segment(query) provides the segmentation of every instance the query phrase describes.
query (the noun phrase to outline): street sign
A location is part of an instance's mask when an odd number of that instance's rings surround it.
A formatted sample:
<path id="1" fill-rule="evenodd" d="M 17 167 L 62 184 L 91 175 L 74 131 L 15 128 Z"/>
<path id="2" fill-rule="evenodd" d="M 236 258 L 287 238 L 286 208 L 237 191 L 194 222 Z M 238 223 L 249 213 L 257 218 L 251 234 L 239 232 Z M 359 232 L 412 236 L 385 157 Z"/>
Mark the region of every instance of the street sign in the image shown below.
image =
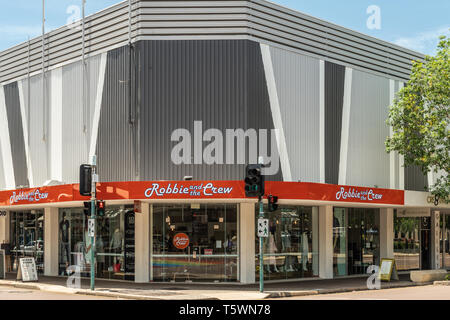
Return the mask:
<path id="1" fill-rule="evenodd" d="M 268 219 L 259 218 L 258 221 L 258 237 L 268 237 L 269 222 Z"/>
<path id="2" fill-rule="evenodd" d="M 91 237 L 95 237 L 95 219 L 89 219 L 88 222 L 88 236 Z"/>

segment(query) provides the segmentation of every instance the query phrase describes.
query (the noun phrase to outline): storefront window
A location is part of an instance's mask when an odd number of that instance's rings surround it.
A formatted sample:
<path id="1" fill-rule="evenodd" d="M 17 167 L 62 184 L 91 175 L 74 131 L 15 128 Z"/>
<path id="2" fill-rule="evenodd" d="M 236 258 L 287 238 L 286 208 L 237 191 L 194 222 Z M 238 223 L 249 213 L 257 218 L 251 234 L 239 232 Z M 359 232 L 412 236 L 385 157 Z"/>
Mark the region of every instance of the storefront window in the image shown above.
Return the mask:
<path id="1" fill-rule="evenodd" d="M 333 266 L 335 276 L 340 276 L 362 274 L 366 274 L 368 266 L 375 265 L 379 265 L 380 259 L 379 216 L 379 209 L 355 208 L 334 208 L 333 225 L 333 241 L 334 253 Z"/>
<path id="2" fill-rule="evenodd" d="M 132 206 L 107 206 L 104 217 L 97 217 L 97 224 L 95 244 L 96 252 L 96 266 L 95 273 L 97 278 L 117 279 L 134 280 L 134 212 Z M 59 271 L 60 275 L 67 275 L 67 267 L 74 265 L 80 266 L 82 276 L 89 276 L 92 264 L 91 253 L 92 241 L 88 234 L 88 219 L 90 218 L 85 216 L 82 208 L 75 208 L 71 209 L 59 209 L 59 238 L 60 247 L 59 254 Z"/>
<path id="3" fill-rule="evenodd" d="M 181 205 L 154 205 L 152 210 L 153 220 L 153 233 L 151 246 L 153 251 L 151 259 L 151 279 L 155 281 L 237 281 L 238 269 L 238 233 L 238 214 L 237 205 L 199 204 L 185 204 Z"/>
<path id="4" fill-rule="evenodd" d="M 280 206 L 278 210 L 270 213 L 265 206 L 265 218 L 269 218 L 269 237 L 265 238 L 263 242 L 264 256 L 263 264 L 265 280 L 289 279 L 310 277 L 314 277 L 318 276 L 318 208 L 314 207 L 286 206 Z M 255 258 L 256 274 L 256 279 L 259 279 L 259 239 L 256 233 L 255 235 L 256 242 L 255 247 L 256 254 Z M 256 208 L 255 217 L 257 222 L 259 215 L 259 208 Z"/>
<path id="5" fill-rule="evenodd" d="M 18 271 L 19 259 L 25 257 L 34 257 L 38 273 L 44 273 L 44 210 L 30 210 L 32 211 L 16 212 L 10 212 L 10 231 L 11 265 L 12 271 Z"/>
<path id="6" fill-rule="evenodd" d="M 397 269 L 402 271 L 411 270 L 416 270 L 420 269 L 420 227 L 421 219 L 418 217 L 399 217 L 395 211 L 394 214 L 394 256 L 396 263 Z"/>

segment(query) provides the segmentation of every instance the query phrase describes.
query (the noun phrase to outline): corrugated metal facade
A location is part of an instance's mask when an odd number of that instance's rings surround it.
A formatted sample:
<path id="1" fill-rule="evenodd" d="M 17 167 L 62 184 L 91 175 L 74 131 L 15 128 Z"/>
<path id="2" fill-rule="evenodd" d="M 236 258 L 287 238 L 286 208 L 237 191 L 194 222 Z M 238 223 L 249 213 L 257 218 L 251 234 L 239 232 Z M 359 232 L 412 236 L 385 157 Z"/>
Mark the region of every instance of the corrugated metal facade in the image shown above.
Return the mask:
<path id="1" fill-rule="evenodd" d="M 169 1 L 139 0 L 132 3 L 132 37 L 134 41 L 156 39 L 248 39 L 288 48 L 321 59 L 402 79 L 408 78 L 412 60 L 422 59 L 423 55 L 400 47 L 283 7 L 263 0 L 239 1 Z M 128 39 L 128 8 L 127 1 L 118 4 L 86 18 L 86 54 L 93 56 L 109 47 L 125 45 Z M 30 41 L 30 56 L 28 52 L 28 43 L 23 43 L 0 53 L 0 83 L 14 80 L 27 74 L 27 63 L 30 58 L 30 72 L 40 72 L 42 59 L 41 36 Z M 45 35 L 45 63 L 46 69 L 81 57 L 81 29 L 64 26 Z"/>
<path id="2" fill-rule="evenodd" d="M 212 128 L 218 129 L 225 134 L 227 129 L 272 129 L 273 125 L 270 112 L 260 50 L 257 43 L 246 41 L 224 41 L 145 41 L 139 43 L 138 50 L 140 54 L 139 67 L 141 71 L 139 88 L 140 94 L 140 176 L 141 180 L 156 179 L 181 179 L 185 176 L 192 176 L 196 179 L 241 179 L 244 173 L 244 165 L 215 164 L 211 165 L 194 164 L 194 158 L 191 164 L 174 165 L 171 160 L 171 149 L 178 143 L 171 141 L 172 132 L 182 127 L 194 135 L 194 121 L 202 121 L 203 132 Z M 202 150 L 210 143 L 202 142 Z M 224 150 L 223 158 L 224 162 L 227 156 Z M 192 148 L 195 139 L 192 135 Z"/>
<path id="3" fill-rule="evenodd" d="M 3 163 L 4 163 L 2 152 L 2 146 L 0 142 L 0 190 L 2 190 L 6 188 L 5 174 L 4 169 Z"/>
<path id="4" fill-rule="evenodd" d="M 28 81 L 23 79 L 22 84 L 25 107 L 25 114 L 29 116 L 27 123 L 29 130 L 29 144 L 31 167 L 33 171 L 33 181 L 34 185 L 42 186 L 44 182 L 50 179 L 49 160 L 50 162 L 49 127 L 50 119 L 49 112 L 51 105 L 51 73 L 46 73 L 45 80 L 45 109 L 43 106 L 43 83 L 41 74 L 30 78 L 30 91 L 31 103 L 28 102 Z"/>
<path id="5" fill-rule="evenodd" d="M 20 107 L 20 102 L 18 84 L 14 83 L 4 86 L 4 88 L 9 132 L 11 144 L 11 150 L 14 163 L 14 173 L 16 186 L 29 186 L 28 175 L 28 171 L 26 159 L 22 119 Z"/>
<path id="6" fill-rule="evenodd" d="M 320 169 L 319 128 L 320 130 L 319 105 L 320 96 L 319 89 L 319 60 L 281 49 L 275 48 L 271 48 L 271 53 L 276 84 L 283 124 L 292 176 L 292 181 L 297 181 L 320 182 Z"/>
<path id="7" fill-rule="evenodd" d="M 341 140 L 342 118 L 344 91 L 345 67 L 329 62 L 325 62 L 325 95 L 324 99 L 325 103 L 325 117 L 324 121 L 325 125 L 325 183 L 338 184 Z"/>
<path id="8" fill-rule="evenodd" d="M 425 191 L 428 186 L 428 181 L 427 176 L 423 174 L 419 166 L 407 166 L 404 168 L 405 172 L 405 190 L 424 191 Z"/>
<path id="9" fill-rule="evenodd" d="M 353 73 L 350 114 L 350 123 L 348 147 L 347 177 L 346 182 L 350 185 L 371 186 L 369 187 L 377 186 L 381 188 L 389 188 L 390 179 L 389 176 L 390 164 L 389 155 L 385 150 L 384 140 L 389 136 L 389 128 L 385 122 L 388 116 L 389 98 L 389 80 L 384 78 L 354 70 Z"/>
<path id="10" fill-rule="evenodd" d="M 137 179 L 136 164 L 137 151 L 136 128 L 136 124 L 130 124 L 129 120 L 130 108 L 128 101 L 129 95 L 128 86 L 131 85 L 129 73 L 129 47 L 125 46 L 108 52 L 104 87 L 98 133 L 97 153 L 98 171 L 102 181 L 132 181 Z M 147 123 L 143 123 L 144 126 L 152 126 L 156 123 L 152 121 Z M 146 88 L 141 89 L 146 92 Z M 148 70 L 143 71 L 145 74 Z"/>
<path id="11" fill-rule="evenodd" d="M 399 90 L 399 80 L 408 79 L 411 59 L 423 58 L 420 54 L 346 29 L 265 1 L 139 1 L 133 3 L 132 50 L 127 46 L 128 18 L 127 3 L 123 2 L 87 18 L 86 75 L 82 80 L 81 49 L 81 31 L 64 27 L 46 35 L 46 68 L 54 68 L 46 73 L 45 100 L 42 95 L 40 38 L 30 41 L 30 58 L 26 43 L 0 53 L 0 83 L 6 84 L 7 101 L 14 169 L 17 184 L 26 184 L 27 170 L 32 171 L 34 185 L 39 186 L 59 172 L 50 170 L 61 152 L 62 181 L 69 183 L 78 181 L 78 165 L 88 161 L 89 152 L 95 149 L 91 140 L 95 138 L 99 173 L 102 181 L 181 179 L 185 176 L 192 176 L 196 179 L 243 179 L 245 164 L 221 164 L 205 165 L 202 158 L 199 163 L 176 165 L 171 161 L 171 151 L 178 142 L 170 141 L 173 130 L 184 128 L 194 135 L 194 121 L 202 121 L 202 133 L 214 128 L 225 134 L 227 129 L 274 129 L 274 123 L 266 79 L 268 70 L 262 62 L 260 43 L 269 44 L 282 127 L 285 136 L 292 180 L 319 182 L 323 162 L 326 183 L 338 183 L 341 154 L 345 68 L 351 66 L 353 77 L 351 89 L 346 184 L 369 186 L 389 187 L 391 161 L 384 149 L 384 140 L 390 134 L 385 122 L 390 101 L 390 80 L 394 80 L 394 92 Z M 17 123 L 21 123 L 19 97 L 23 98 L 29 136 L 30 168 L 27 168 L 25 139 Z M 405 169 L 405 187 L 422 191 L 423 177 L 411 169 Z M 104 89 L 99 87 L 100 68 L 104 63 L 98 52 L 107 52 Z M 62 107 L 61 129 L 48 114 Z M 27 62 L 29 57 L 32 75 L 30 89 L 31 107 L 28 102 Z M 392 163 L 396 170 L 394 184 L 398 186 L 400 181 L 397 155 Z M 52 139 L 58 132 L 62 133 L 62 145 L 59 150 L 57 139 Z M 324 141 L 320 141 L 320 124 L 325 123 Z M 281 165 L 278 173 L 269 179 L 283 180 Z M 325 72 L 322 79 L 319 59 L 325 61 Z M 100 111 L 97 138 L 95 113 Z M 200 152 L 211 143 L 201 141 Z M 320 111 L 320 101 L 324 101 L 323 120 Z M 192 135 L 192 162 L 194 162 L 194 139 Z M 320 147 L 324 143 L 324 158 L 321 158 Z M 223 162 L 227 160 L 227 152 L 223 149 Z M 84 81 L 85 102 L 81 101 Z M 269 134 L 268 154 L 272 154 Z M 13 80 L 22 77 L 19 84 Z M 0 171 L 0 188 L 3 179 Z M 236 163 L 237 145 L 234 149 Z M 248 162 L 248 147 L 245 158 Z"/>
<path id="12" fill-rule="evenodd" d="M 63 67 L 62 72 L 63 76 L 62 85 L 63 104 L 62 105 L 63 129 L 63 143 L 62 148 L 63 164 L 63 181 L 77 181 L 79 173 L 78 168 L 82 163 L 89 163 L 89 151 L 90 141 L 92 134 L 92 126 L 99 73 L 99 68 L 101 56 L 99 55 L 86 60 L 85 78 L 83 82 L 83 70 L 81 61 Z M 85 102 L 83 105 L 83 83 L 85 84 L 84 91 L 84 96 Z"/>

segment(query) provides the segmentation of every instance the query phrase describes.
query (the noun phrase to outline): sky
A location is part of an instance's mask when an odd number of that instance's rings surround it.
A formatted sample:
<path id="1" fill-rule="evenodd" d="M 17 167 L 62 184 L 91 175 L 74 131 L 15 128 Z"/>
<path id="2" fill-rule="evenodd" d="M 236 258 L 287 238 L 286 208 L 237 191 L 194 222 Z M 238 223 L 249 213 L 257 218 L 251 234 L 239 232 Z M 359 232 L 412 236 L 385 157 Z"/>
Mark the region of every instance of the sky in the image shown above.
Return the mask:
<path id="1" fill-rule="evenodd" d="M 272 2 L 339 25 L 425 54 L 435 54 L 439 36 L 444 35 L 450 36 L 450 0 L 444 0 L 305 0 L 272 0 Z M 11 47 L 41 34 L 42 0 L 0 0 L 1 5 L 0 18 L 0 51 Z M 82 0 L 46 0 L 46 31 L 65 25 L 77 14 L 75 6 L 81 7 Z M 88 15 L 120 2 L 119 0 L 87 0 L 86 7 L 86 14 Z"/>

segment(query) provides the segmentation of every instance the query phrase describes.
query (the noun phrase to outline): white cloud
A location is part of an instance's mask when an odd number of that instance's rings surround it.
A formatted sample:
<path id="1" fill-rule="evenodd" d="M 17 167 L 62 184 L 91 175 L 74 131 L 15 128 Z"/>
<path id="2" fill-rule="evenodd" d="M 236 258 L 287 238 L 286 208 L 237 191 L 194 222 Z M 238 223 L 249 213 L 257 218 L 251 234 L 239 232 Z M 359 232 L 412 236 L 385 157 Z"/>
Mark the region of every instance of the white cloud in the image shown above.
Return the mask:
<path id="1" fill-rule="evenodd" d="M 442 35 L 450 36 L 450 25 L 445 27 L 441 27 L 434 30 L 419 33 L 414 36 L 410 37 L 404 37 L 394 40 L 394 43 L 400 46 L 426 54 L 432 55 L 436 52 L 436 48 L 439 41 L 439 37 Z"/>

